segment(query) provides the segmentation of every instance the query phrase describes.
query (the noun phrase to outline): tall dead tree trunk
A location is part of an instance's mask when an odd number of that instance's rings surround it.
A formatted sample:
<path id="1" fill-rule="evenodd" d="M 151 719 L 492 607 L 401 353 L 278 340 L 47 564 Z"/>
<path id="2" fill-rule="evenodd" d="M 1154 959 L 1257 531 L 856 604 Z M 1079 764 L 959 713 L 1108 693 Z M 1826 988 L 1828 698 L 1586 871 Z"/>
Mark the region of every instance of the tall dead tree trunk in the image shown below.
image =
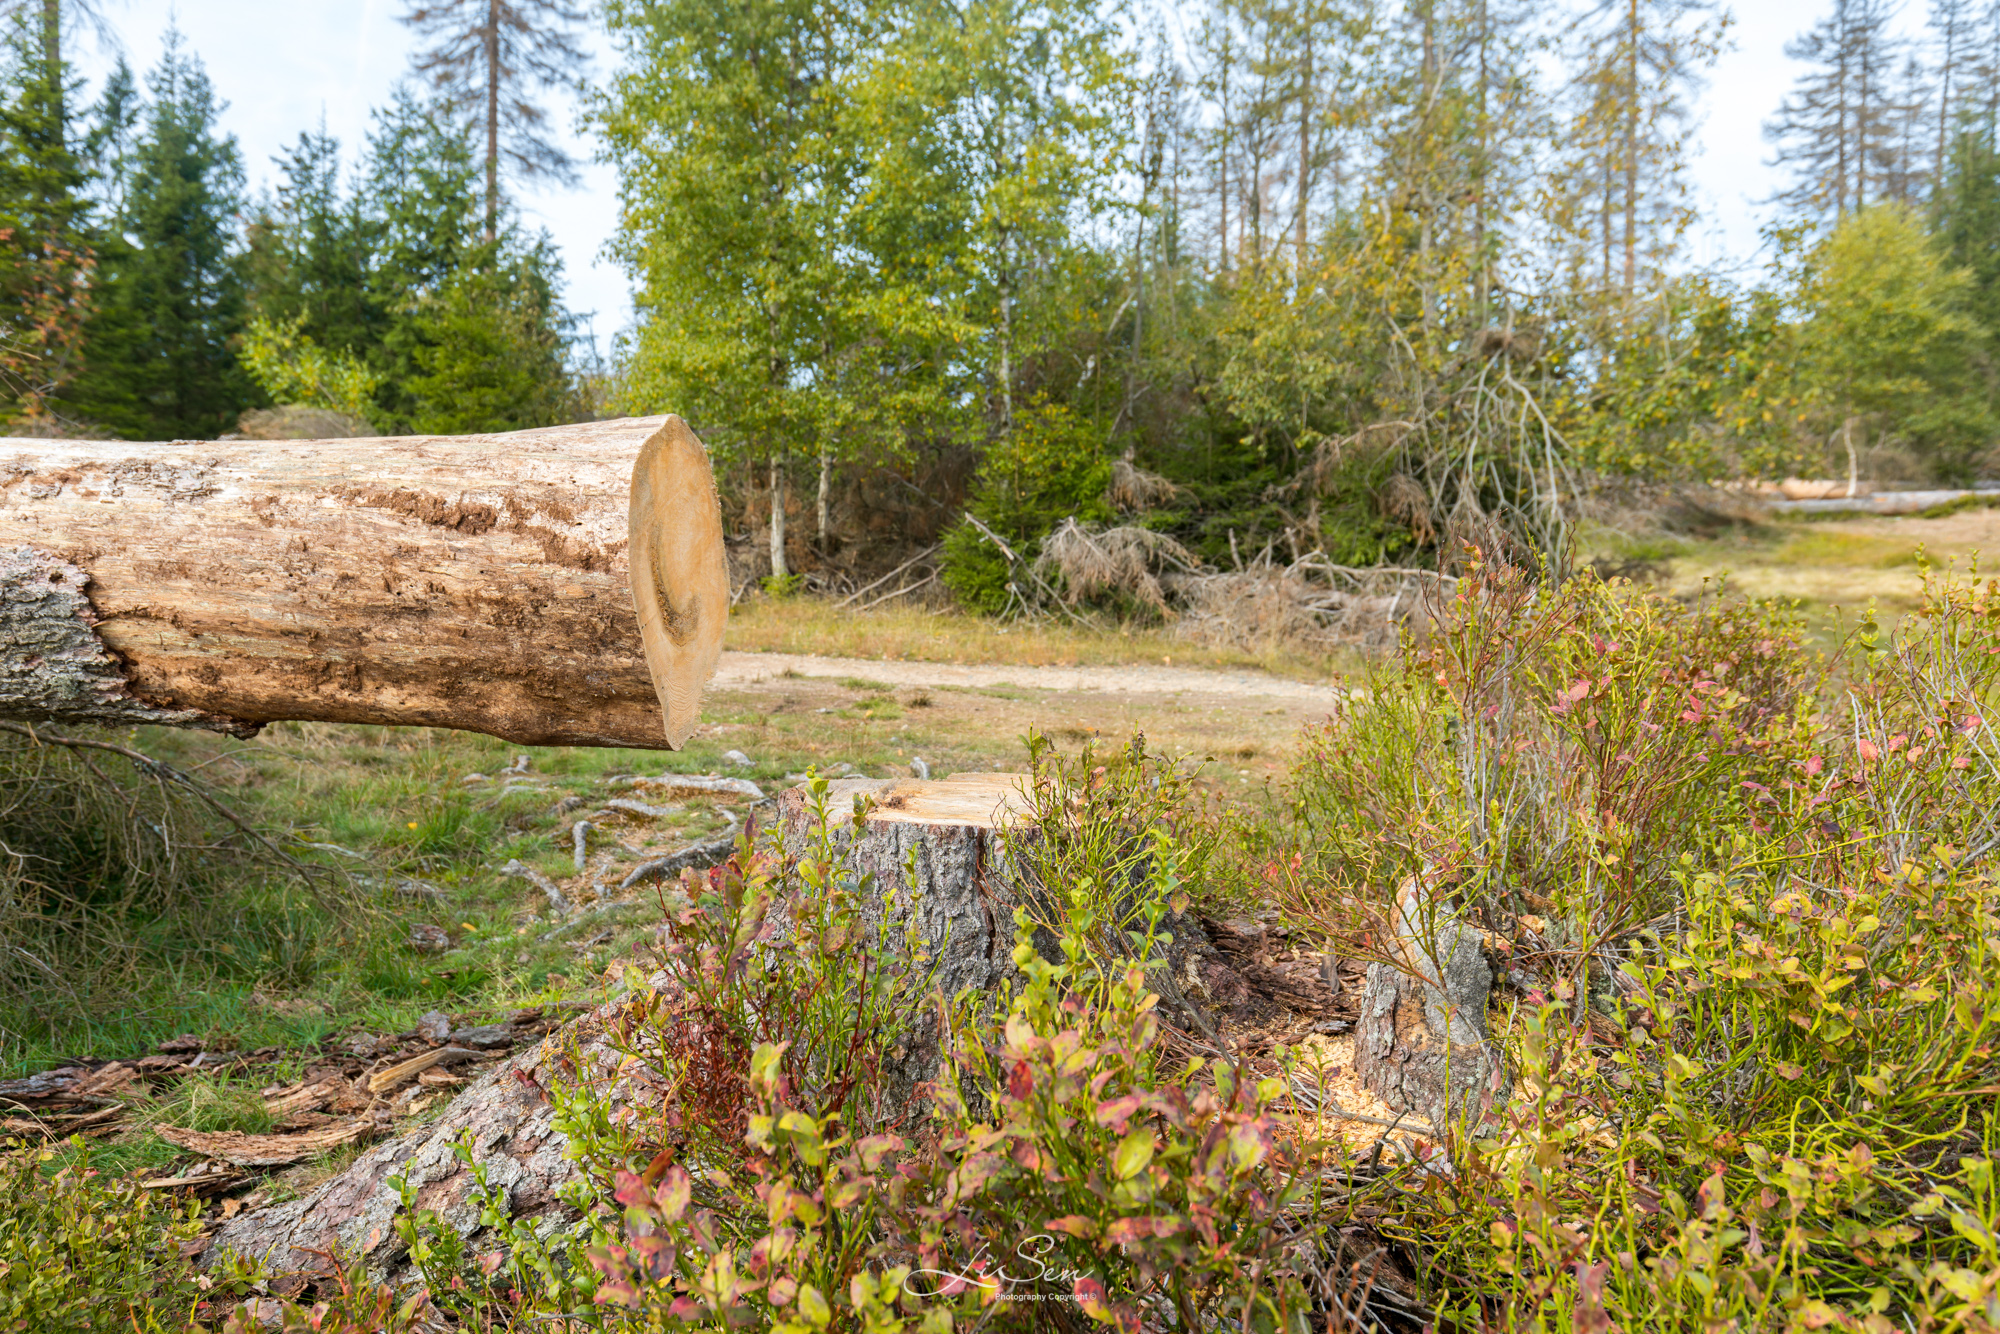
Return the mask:
<path id="1" fill-rule="evenodd" d="M 691 731 L 699 689 L 719 652 L 727 601 L 720 528 L 705 452 L 678 417 L 650 417 L 486 436 L 148 443 L 0 439 L 0 717 L 71 724 L 199 726 L 245 735 L 277 719 L 424 725 L 480 731 L 519 743 L 674 747 Z M 644 534 L 645 566 L 635 588 L 627 556 L 636 532 Z M 679 700 L 665 728 L 661 699 Z M 649 610 L 644 638 L 634 596 Z"/>

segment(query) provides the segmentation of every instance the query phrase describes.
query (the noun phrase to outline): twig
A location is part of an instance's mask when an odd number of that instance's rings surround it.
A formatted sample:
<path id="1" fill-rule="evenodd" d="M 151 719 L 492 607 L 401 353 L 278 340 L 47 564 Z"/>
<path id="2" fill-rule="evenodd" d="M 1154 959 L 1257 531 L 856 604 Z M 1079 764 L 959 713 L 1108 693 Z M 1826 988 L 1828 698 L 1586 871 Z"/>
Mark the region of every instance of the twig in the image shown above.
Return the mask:
<path id="1" fill-rule="evenodd" d="M 936 581 L 939 573 L 935 571 L 923 579 L 872 600 L 856 610 L 865 611 L 881 603 L 917 590 Z"/>
<path id="2" fill-rule="evenodd" d="M 933 546 L 906 561 L 880 578 L 850 595 L 834 605 L 836 609 L 842 608 L 921 561 L 933 555 L 940 550 L 941 543 Z"/>
<path id="3" fill-rule="evenodd" d="M 115 743 L 37 732 L 32 727 L 11 722 L 0 721 L 0 730 L 24 736 L 37 744 L 53 744 L 72 750 L 96 750 L 118 755 L 133 763 L 140 771 L 161 781 L 182 787 L 248 838 L 261 845 L 288 867 L 305 876 L 319 869 L 300 862 L 210 794 L 191 777 L 141 752 Z"/>
<path id="4" fill-rule="evenodd" d="M 1006 542 L 968 511 L 962 516 L 1000 550 L 1010 563 L 1021 567 L 1048 598 L 1055 607 L 1078 625 L 1086 629 L 1093 628 L 1090 623 L 1065 604 L 1061 598 L 1040 576 L 1029 563 L 1025 562 Z"/>
<path id="5" fill-rule="evenodd" d="M 501 875 L 525 879 L 545 894 L 551 905 L 558 913 L 568 914 L 571 910 L 571 906 L 557 885 L 545 875 L 524 864 L 517 859 L 513 859 L 500 869 Z"/>

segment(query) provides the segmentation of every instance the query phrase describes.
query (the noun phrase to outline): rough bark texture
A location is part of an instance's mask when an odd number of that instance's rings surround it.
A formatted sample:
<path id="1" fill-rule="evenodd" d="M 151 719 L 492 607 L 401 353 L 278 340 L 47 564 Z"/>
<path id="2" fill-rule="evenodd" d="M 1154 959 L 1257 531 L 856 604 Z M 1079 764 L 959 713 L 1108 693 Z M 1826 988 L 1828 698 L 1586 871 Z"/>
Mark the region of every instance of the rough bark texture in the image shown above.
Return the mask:
<path id="1" fill-rule="evenodd" d="M 826 807 L 851 866 L 874 876 L 878 890 L 895 889 L 893 923 L 910 927 L 937 965 L 937 986 L 944 995 L 999 994 L 1018 974 L 1013 962 L 1016 908 L 1029 906 L 1033 890 L 1008 862 L 1002 831 L 1028 811 L 1023 787 L 1034 780 L 1020 774 L 964 773 L 936 781 L 847 778 L 830 783 Z M 1171 937 L 1166 968 L 1151 975 L 1162 994 L 1164 1016 L 1181 1028 L 1214 1036 L 1217 1013 L 1232 1015 L 1252 999 L 1248 986 L 1216 949 L 1192 914 L 1172 914 L 1162 924 Z M 900 1058 L 885 1074 L 889 1106 L 914 1106 L 918 1086 L 934 1077 L 942 1061 L 935 1032 L 921 1028 L 906 1036 Z M 799 786 L 778 795 L 778 821 L 788 843 L 795 846 L 808 837 L 815 818 L 805 789 Z M 1061 960 L 1057 942 L 1046 928 L 1036 928 L 1035 947 L 1051 963 Z M 850 821 L 854 797 L 865 794 L 876 802 L 860 830 Z M 914 854 L 914 895 L 905 888 L 905 868 Z M 864 914 L 872 926 L 882 919 L 878 910 Z"/>
<path id="2" fill-rule="evenodd" d="M 1505 1090 L 1505 1068 L 1486 1031 L 1487 1005 L 1493 978 L 1476 928 L 1424 893 L 1412 881 L 1397 894 L 1394 961 L 1370 964 L 1356 1028 L 1356 1073 L 1362 1084 L 1391 1106 L 1421 1114 L 1435 1127 L 1477 1108 L 1488 1089 L 1499 1099 Z"/>
<path id="3" fill-rule="evenodd" d="M 373 1279 L 400 1284 L 410 1277 L 407 1251 L 391 1225 L 401 1203 L 388 1179 L 402 1176 L 417 1188 L 418 1208 L 435 1211 L 449 1227 L 477 1242 L 481 1230 L 472 1174 L 456 1157 L 452 1146 L 469 1130 L 475 1158 L 487 1171 L 489 1188 L 504 1190 L 512 1216 L 545 1222 L 550 1229 L 575 1220 L 558 1194 L 577 1174 L 542 1092 L 555 1078 L 613 1078 L 621 1058 L 606 1041 L 607 1028 L 632 1001 L 619 998 L 581 1017 L 534 1046 L 494 1066 L 459 1095 L 431 1125 L 371 1148 L 340 1174 L 301 1198 L 237 1215 L 213 1235 L 199 1261 L 206 1266 L 229 1252 L 262 1260 L 279 1279 L 280 1290 L 293 1292 L 332 1273 L 331 1257 L 363 1266 Z M 575 1052 L 575 1074 L 564 1066 L 569 1052 Z"/>
<path id="4" fill-rule="evenodd" d="M 487 436 L 372 438 L 267 443 L 0 440 L 0 717 L 87 723 L 175 722 L 243 731 L 280 719 L 443 726 L 483 732 L 521 743 L 665 747 L 662 711 L 643 653 L 627 567 L 630 486 L 642 445 L 676 419 L 652 417 Z"/>
<path id="5" fill-rule="evenodd" d="M 97 632 L 97 617 L 85 592 L 89 576 L 80 568 L 34 548 L 0 549 L 0 627 L 5 629 L 4 649 L 0 649 L 0 698 L 14 716 L 117 727 L 144 723 L 204 727 L 240 733 L 256 729 L 195 710 L 164 708 L 133 696 L 127 687 L 126 667 L 106 649 Z"/>

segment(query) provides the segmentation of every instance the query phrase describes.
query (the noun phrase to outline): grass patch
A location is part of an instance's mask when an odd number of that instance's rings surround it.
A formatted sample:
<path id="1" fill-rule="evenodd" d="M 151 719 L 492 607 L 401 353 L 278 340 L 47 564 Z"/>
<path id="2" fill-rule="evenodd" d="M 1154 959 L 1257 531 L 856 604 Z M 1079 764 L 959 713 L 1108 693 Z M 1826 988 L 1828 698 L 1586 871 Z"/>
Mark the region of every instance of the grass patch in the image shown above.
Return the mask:
<path id="1" fill-rule="evenodd" d="M 1916 544 L 1858 533 L 1820 529 L 1794 534 L 1766 558 L 1770 563 L 1806 567 L 1833 565 L 1878 569 L 1895 569 L 1916 564 Z"/>

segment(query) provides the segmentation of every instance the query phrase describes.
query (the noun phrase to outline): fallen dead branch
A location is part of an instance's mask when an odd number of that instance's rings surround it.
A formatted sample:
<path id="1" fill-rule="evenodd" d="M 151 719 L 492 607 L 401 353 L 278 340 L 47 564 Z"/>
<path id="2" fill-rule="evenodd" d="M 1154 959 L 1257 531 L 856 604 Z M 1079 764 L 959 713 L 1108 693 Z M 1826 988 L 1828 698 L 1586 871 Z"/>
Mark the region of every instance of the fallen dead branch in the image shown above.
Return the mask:
<path id="1" fill-rule="evenodd" d="M 1427 616 L 1427 608 L 1457 585 L 1456 577 L 1428 570 L 1388 566 L 1363 568 L 1339 565 L 1318 551 L 1306 552 L 1286 566 L 1275 563 L 1269 546 L 1236 571 L 1215 571 L 1170 536 L 1134 526 L 1097 528 L 1068 518 L 1044 539 L 1031 569 L 1046 590 L 1052 581 L 1063 589 L 1057 604 L 1065 613 L 1078 602 L 1108 596 L 1128 598 L 1173 622 L 1175 635 L 1194 642 L 1256 650 L 1287 644 L 1320 649 L 1392 646 L 1403 629 Z"/>

